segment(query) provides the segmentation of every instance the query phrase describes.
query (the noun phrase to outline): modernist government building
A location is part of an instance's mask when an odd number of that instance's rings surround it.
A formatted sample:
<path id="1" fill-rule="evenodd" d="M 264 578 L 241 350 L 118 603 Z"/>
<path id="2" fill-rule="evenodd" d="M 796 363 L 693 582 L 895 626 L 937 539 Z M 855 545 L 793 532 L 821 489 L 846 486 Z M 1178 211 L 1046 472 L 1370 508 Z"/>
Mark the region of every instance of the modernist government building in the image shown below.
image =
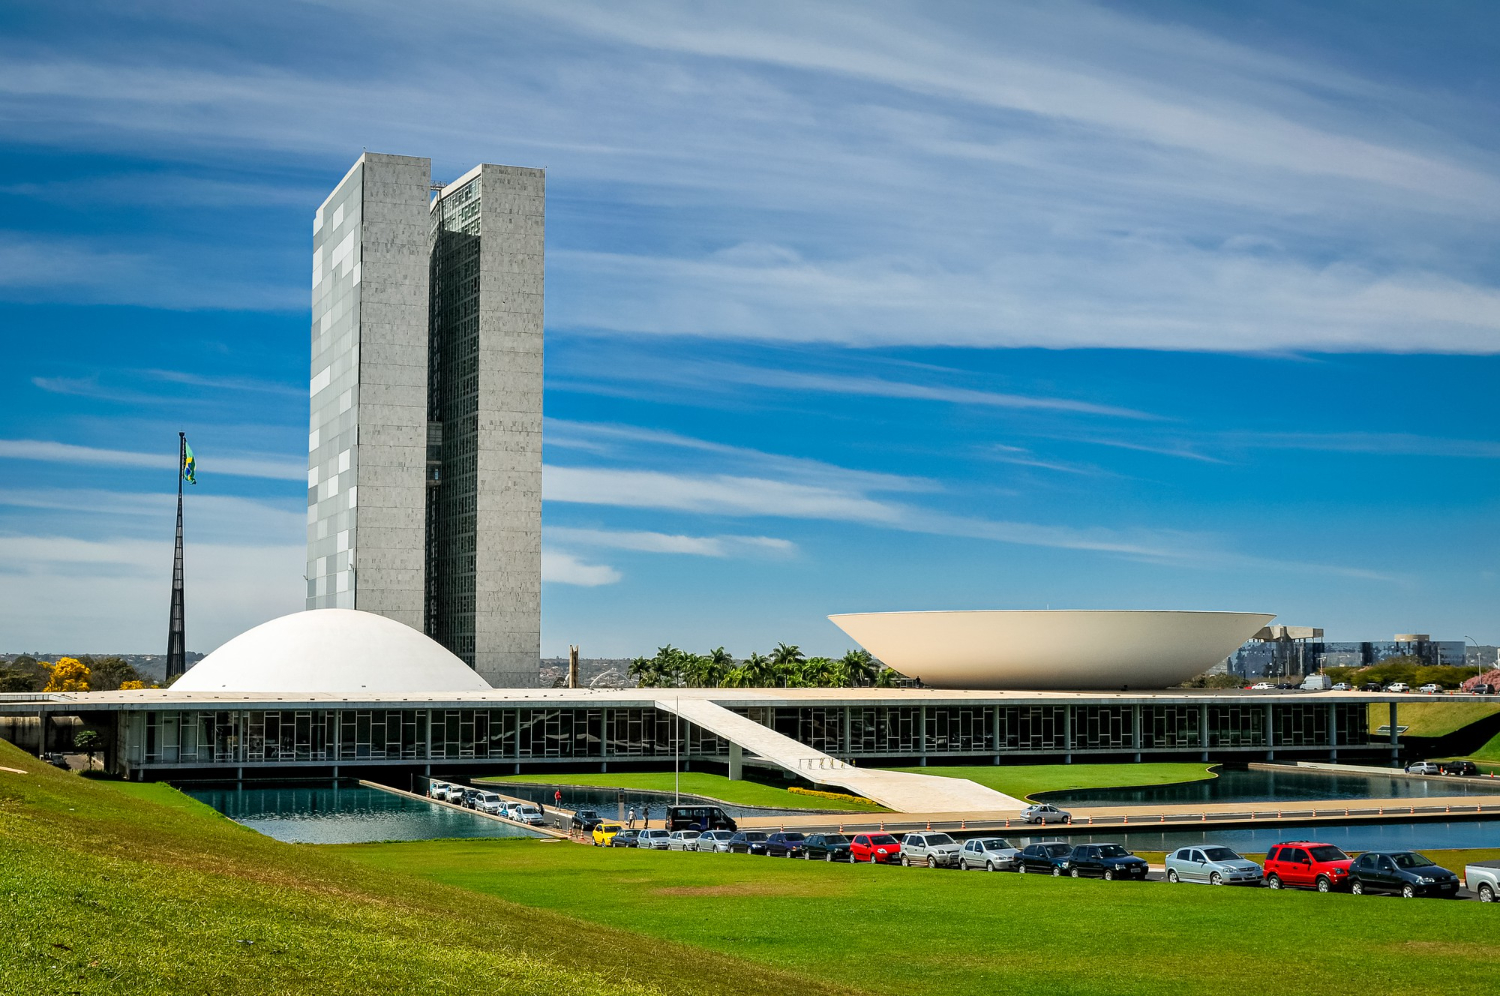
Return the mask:
<path id="1" fill-rule="evenodd" d="M 855 641 L 924 688 L 834 689 L 537 689 L 540 649 L 544 210 L 545 175 L 536 169 L 481 164 L 449 184 L 433 184 L 428 159 L 365 153 L 318 208 L 313 219 L 306 610 L 262 624 L 221 646 L 166 690 L 0 695 L 0 734 L 38 751 L 61 749 L 85 725 L 105 734 L 107 767 L 130 778 L 237 779 L 360 775 L 406 787 L 421 778 L 568 767 L 602 770 L 684 763 L 741 777 L 746 767 L 865 795 L 897 811 L 999 811 L 1019 804 L 969 780 L 879 771 L 879 765 L 1013 761 L 1393 757 L 1398 749 L 1395 695 L 1164 691 L 1222 661 L 1275 617 L 1247 612 L 894 612 L 830 616 Z M 1391 704 L 1389 730 L 1371 724 L 1373 703 Z"/>

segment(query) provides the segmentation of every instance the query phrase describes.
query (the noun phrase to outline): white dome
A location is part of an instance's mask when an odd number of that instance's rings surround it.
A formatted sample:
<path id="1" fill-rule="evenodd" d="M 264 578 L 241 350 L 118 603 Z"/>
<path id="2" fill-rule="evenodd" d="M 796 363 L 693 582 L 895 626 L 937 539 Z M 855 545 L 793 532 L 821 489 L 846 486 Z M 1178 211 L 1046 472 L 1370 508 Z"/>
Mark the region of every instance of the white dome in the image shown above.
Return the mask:
<path id="1" fill-rule="evenodd" d="M 933 688 L 1041 690 L 1165 688 L 1200 674 L 1227 657 L 1274 618 L 1274 614 L 1201 611 L 982 610 L 883 612 L 833 615 L 828 618 L 888 666 Z"/>
<path id="2" fill-rule="evenodd" d="M 459 658 L 427 636 L 399 622 L 368 612 L 346 609 L 317 609 L 291 614 L 261 624 L 227 642 L 190 669 L 172 686 L 174 691 L 224 691 L 258 693 L 324 693 L 344 695 L 473 691 L 485 691 L 491 687 Z"/>

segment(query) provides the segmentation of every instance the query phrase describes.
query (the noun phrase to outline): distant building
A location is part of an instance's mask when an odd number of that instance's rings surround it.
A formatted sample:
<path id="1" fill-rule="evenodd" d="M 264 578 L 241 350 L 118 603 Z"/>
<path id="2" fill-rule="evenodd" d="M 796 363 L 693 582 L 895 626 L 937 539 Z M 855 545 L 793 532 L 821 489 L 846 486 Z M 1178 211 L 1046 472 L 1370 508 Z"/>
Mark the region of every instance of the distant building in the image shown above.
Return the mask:
<path id="1" fill-rule="evenodd" d="M 1398 634 L 1390 640 L 1366 642 L 1325 642 L 1320 640 L 1250 640 L 1224 662 L 1229 672 L 1248 678 L 1260 679 L 1312 673 L 1328 667 L 1366 667 L 1395 657 L 1415 656 L 1426 666 L 1476 666 L 1466 661 L 1466 645 L 1464 641 L 1434 641 L 1426 634 Z"/>
<path id="2" fill-rule="evenodd" d="M 540 577 L 544 171 L 482 164 L 446 186 L 432 185 L 430 159 L 368 153 L 362 156 L 315 213 L 313 233 L 306 607 L 361 609 L 396 620 L 432 637 L 495 686 L 534 686 L 540 657 Z"/>

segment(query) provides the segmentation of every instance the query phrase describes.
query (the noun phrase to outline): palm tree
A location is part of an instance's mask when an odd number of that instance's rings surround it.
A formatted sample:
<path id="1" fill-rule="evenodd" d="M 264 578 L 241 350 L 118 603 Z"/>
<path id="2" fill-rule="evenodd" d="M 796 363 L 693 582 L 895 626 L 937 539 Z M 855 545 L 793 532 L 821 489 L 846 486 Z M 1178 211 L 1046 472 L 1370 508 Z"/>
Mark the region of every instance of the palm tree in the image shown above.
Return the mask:
<path id="1" fill-rule="evenodd" d="M 875 683 L 879 687 L 894 687 L 897 681 L 904 677 L 893 669 L 887 666 L 883 668 L 877 673 Z"/>
<path id="2" fill-rule="evenodd" d="M 752 687 L 756 685 L 756 680 L 754 674 L 748 665 L 741 665 L 728 670 L 720 680 L 720 687 L 729 688 L 735 688 Z"/>
<path id="3" fill-rule="evenodd" d="M 707 660 L 712 664 L 712 672 L 713 684 L 718 685 L 722 680 L 723 676 L 736 666 L 736 661 L 733 655 L 721 646 L 708 653 Z"/>
<path id="4" fill-rule="evenodd" d="M 749 678 L 749 687 L 765 687 L 774 684 L 775 671 L 770 658 L 753 651 L 744 661 L 741 667 Z M 731 686 L 735 687 L 748 687 L 746 686 Z"/>
<path id="5" fill-rule="evenodd" d="M 640 687 L 651 687 L 658 683 L 659 678 L 652 660 L 644 657 L 638 657 L 632 660 L 628 668 L 628 673 Z"/>
<path id="6" fill-rule="evenodd" d="M 847 652 L 839 661 L 847 677 L 847 684 L 852 685 L 873 684 L 876 677 L 877 669 L 873 656 L 867 651 L 863 649 L 854 649 Z"/>
<path id="7" fill-rule="evenodd" d="M 712 654 L 708 655 L 688 654 L 685 671 L 689 684 L 695 687 L 716 687 L 725 671 L 716 661 Z"/>
<path id="8" fill-rule="evenodd" d="M 833 661 L 825 657 L 812 657 L 803 662 L 797 672 L 802 684 L 814 687 L 828 687 L 834 683 L 836 675 Z"/>

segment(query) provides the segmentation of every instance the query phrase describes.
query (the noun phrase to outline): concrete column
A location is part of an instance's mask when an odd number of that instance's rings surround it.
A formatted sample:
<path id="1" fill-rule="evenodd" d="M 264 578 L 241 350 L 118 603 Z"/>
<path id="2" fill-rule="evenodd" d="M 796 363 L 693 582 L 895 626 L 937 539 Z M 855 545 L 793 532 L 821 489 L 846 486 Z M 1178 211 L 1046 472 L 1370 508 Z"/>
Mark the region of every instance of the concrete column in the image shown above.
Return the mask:
<path id="1" fill-rule="evenodd" d="M 927 766 L 927 708 L 924 704 L 920 709 L 919 737 L 920 751 L 920 766 Z"/>
<path id="2" fill-rule="evenodd" d="M 1265 723 L 1266 757 L 1268 761 L 1274 760 L 1275 753 L 1274 749 L 1276 744 L 1274 728 L 1274 714 L 1272 702 L 1265 705 Z"/>
<path id="3" fill-rule="evenodd" d="M 733 780 L 743 780 L 743 748 L 739 744 L 731 742 L 730 746 L 728 766 L 728 779 Z"/>
<path id="4" fill-rule="evenodd" d="M 426 758 L 430 761 L 432 754 L 432 739 L 433 717 L 433 710 L 427 709 L 426 735 Z M 427 769 L 430 776 L 430 763 Z"/>
<path id="5" fill-rule="evenodd" d="M 1063 742 L 1065 753 L 1065 763 L 1071 764 L 1073 760 L 1072 751 L 1074 742 L 1073 735 L 1073 722 L 1075 710 L 1075 706 L 1069 705 L 1064 707 L 1064 733 Z"/>
<path id="6" fill-rule="evenodd" d="M 1398 722 L 1398 706 L 1397 702 L 1390 702 L 1389 707 L 1389 732 L 1390 754 L 1392 761 L 1396 761 L 1399 757 Z"/>
<path id="7" fill-rule="evenodd" d="M 1199 723 L 1199 737 L 1201 752 L 1201 760 L 1206 763 L 1209 759 L 1209 745 L 1210 741 L 1209 730 L 1209 705 L 1203 702 L 1200 706 Z"/>
<path id="8" fill-rule="evenodd" d="M 1141 760 L 1141 753 L 1143 741 L 1142 720 L 1142 707 L 1137 703 L 1131 707 L 1132 742 L 1135 753 L 1133 758 L 1138 764 Z"/>
<path id="9" fill-rule="evenodd" d="M 845 760 L 849 760 L 853 756 L 852 741 L 852 708 L 846 705 L 843 709 L 843 733 Z"/>

